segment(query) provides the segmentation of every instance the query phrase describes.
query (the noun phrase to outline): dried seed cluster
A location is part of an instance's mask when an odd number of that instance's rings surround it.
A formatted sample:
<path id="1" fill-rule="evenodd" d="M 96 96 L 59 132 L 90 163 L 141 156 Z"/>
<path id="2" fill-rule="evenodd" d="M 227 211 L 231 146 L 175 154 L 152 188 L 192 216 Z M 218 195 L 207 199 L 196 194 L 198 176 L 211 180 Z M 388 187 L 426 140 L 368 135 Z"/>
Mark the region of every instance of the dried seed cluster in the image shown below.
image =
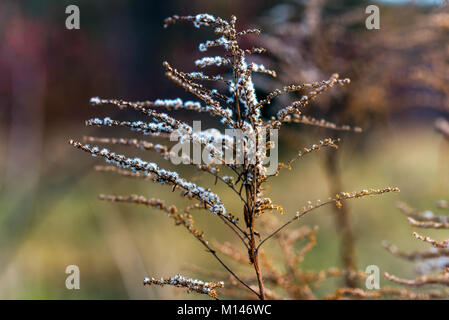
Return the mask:
<path id="1" fill-rule="evenodd" d="M 225 287 L 223 282 L 214 283 L 216 282 L 205 282 L 201 280 L 186 278 L 179 274 L 178 274 L 170 278 L 163 278 L 159 279 L 151 278 L 145 278 L 143 283 L 146 285 L 150 285 L 154 284 L 160 286 L 169 285 L 177 287 L 186 288 L 189 292 L 193 291 L 202 294 L 206 294 L 213 298 L 218 298 L 218 295 L 215 289 Z"/>

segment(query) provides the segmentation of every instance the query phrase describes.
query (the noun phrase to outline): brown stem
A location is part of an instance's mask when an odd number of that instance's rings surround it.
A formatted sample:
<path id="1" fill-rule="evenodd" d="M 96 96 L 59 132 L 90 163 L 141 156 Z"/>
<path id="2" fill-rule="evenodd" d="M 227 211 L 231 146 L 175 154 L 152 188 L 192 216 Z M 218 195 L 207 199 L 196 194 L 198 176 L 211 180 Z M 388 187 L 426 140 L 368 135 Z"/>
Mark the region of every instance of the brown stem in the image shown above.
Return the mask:
<path id="1" fill-rule="evenodd" d="M 263 281 L 262 275 L 258 260 L 258 252 L 256 248 L 255 240 L 254 236 L 254 232 L 252 232 L 251 235 L 251 247 L 250 245 L 251 250 L 251 254 L 253 263 L 257 278 L 259 289 L 259 297 L 261 300 L 265 300 L 264 286 Z"/>
<path id="2" fill-rule="evenodd" d="M 252 182 L 254 186 L 246 185 L 245 186 L 247 201 L 248 206 L 245 206 L 245 211 L 244 213 L 245 217 L 245 221 L 250 232 L 249 250 L 248 251 L 250 262 L 253 264 L 256 275 L 257 280 L 259 289 L 258 299 L 265 300 L 264 286 L 263 281 L 261 270 L 259 266 L 257 244 L 256 246 L 254 227 L 255 207 L 255 201 L 253 198 L 255 194 L 255 188 L 256 190 L 255 182 Z M 253 191 L 251 187 L 255 187 Z"/>
<path id="3" fill-rule="evenodd" d="M 237 117 L 237 121 L 241 127 L 241 118 L 239 102 L 239 94 L 237 82 L 238 82 L 238 78 L 239 78 L 237 65 L 236 56 L 237 55 L 233 54 L 233 63 L 234 77 L 235 95 L 236 109 Z"/>

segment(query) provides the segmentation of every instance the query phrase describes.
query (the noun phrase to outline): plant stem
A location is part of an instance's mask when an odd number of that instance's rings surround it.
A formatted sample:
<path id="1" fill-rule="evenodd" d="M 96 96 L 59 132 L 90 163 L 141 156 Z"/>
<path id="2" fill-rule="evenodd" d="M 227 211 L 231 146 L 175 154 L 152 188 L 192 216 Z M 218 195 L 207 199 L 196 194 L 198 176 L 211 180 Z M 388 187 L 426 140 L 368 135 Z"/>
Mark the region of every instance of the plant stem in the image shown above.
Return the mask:
<path id="1" fill-rule="evenodd" d="M 258 259 L 258 252 L 256 248 L 255 240 L 254 236 L 254 232 L 252 232 L 251 235 L 251 251 L 252 259 L 257 278 L 259 289 L 259 297 L 261 300 L 265 300 L 264 287 L 262 275 L 259 264 Z"/>
<path id="2" fill-rule="evenodd" d="M 264 287 L 262 275 L 258 259 L 258 252 L 256 243 L 255 238 L 254 226 L 255 210 L 255 198 L 254 200 L 256 186 L 254 186 L 254 192 L 250 185 L 246 185 L 246 194 L 248 206 L 245 209 L 245 220 L 250 231 L 249 248 L 248 252 L 250 260 L 254 267 L 258 284 L 259 290 L 258 298 L 265 301 Z M 254 185 L 257 182 L 253 182 Z"/>

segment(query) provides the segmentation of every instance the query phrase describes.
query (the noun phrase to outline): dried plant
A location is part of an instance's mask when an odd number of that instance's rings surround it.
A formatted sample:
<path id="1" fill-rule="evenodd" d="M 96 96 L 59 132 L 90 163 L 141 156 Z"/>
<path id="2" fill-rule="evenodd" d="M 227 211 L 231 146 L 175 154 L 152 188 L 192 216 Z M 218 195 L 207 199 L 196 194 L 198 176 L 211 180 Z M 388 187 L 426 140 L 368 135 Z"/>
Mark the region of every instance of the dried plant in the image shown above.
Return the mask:
<path id="1" fill-rule="evenodd" d="M 316 291 L 324 281 L 331 278 L 342 277 L 354 279 L 361 279 L 366 278 L 366 274 L 361 271 L 344 270 L 334 267 L 330 267 L 323 270 L 306 270 L 301 267 L 307 253 L 315 247 L 316 243 L 316 235 L 318 227 L 303 226 L 296 229 L 286 229 L 281 233 L 277 233 L 272 236 L 277 242 L 282 254 L 282 259 L 272 257 L 265 251 L 261 249 L 259 252 L 261 264 L 264 270 L 264 282 L 269 285 L 270 289 L 265 288 L 265 297 L 268 299 L 306 299 L 308 300 L 320 298 Z M 243 266 L 248 265 L 248 260 L 244 253 L 233 247 L 231 243 L 227 242 L 223 244 L 215 243 L 217 250 L 230 259 Z M 229 283 L 226 288 L 222 292 L 223 295 L 235 298 L 251 299 L 253 297 L 229 276 Z M 264 219 L 259 225 L 259 231 L 269 233 L 271 230 L 279 228 L 281 225 L 275 216 L 270 216 L 270 218 Z M 207 272 L 206 270 L 188 266 L 192 269 L 201 274 L 205 274 L 223 279 L 227 277 L 224 272 Z M 257 283 L 254 276 L 249 275 L 244 278 L 249 283 Z M 340 298 L 329 296 L 325 298 L 336 299 Z"/>
<path id="2" fill-rule="evenodd" d="M 282 287 L 290 298 L 306 298 L 312 296 L 307 287 L 325 277 L 337 274 L 341 271 L 330 270 L 319 273 L 309 273 L 298 270 L 297 265 L 308 250 L 313 246 L 315 229 L 299 229 L 281 233 L 288 226 L 313 210 L 332 203 L 340 209 L 345 200 L 371 196 L 400 190 L 391 187 L 353 192 L 340 192 L 323 202 L 309 203 L 284 223 L 269 230 L 261 224 L 267 212 L 284 210 L 264 194 L 267 182 L 304 155 L 320 150 L 326 147 L 337 148 L 338 139 L 328 138 L 298 153 L 297 157 L 285 164 L 279 163 L 272 173 L 267 165 L 270 156 L 277 151 L 273 137 L 284 123 L 294 122 L 320 126 L 341 127 L 331 123 L 313 120 L 302 116 L 302 111 L 315 97 L 336 85 L 347 85 L 350 79 L 340 79 L 336 73 L 324 81 L 286 86 L 275 90 L 262 99 L 257 98 L 252 73 L 261 73 L 274 77 L 277 73 L 251 61 L 253 55 L 265 52 L 263 48 L 244 49 L 239 46 L 239 38 L 249 34 L 260 34 L 259 29 L 237 30 L 235 15 L 229 21 L 207 14 L 199 14 L 195 16 L 173 16 L 165 20 L 165 26 L 181 21 L 193 23 L 195 27 L 213 27 L 218 39 L 204 42 L 198 46 L 201 53 L 218 46 L 225 50 L 223 55 L 201 58 L 194 63 L 198 67 L 225 67 L 230 69 L 230 74 L 207 75 L 201 72 L 182 72 L 167 62 L 163 64 L 168 78 L 187 91 L 197 97 L 200 101 L 184 101 L 178 98 L 173 99 L 137 102 L 110 99 L 92 98 L 91 103 L 95 106 L 108 104 L 137 111 L 148 117 L 150 121 L 125 121 L 97 118 L 86 121 L 87 126 L 125 127 L 147 136 L 169 138 L 176 136 L 179 142 L 197 144 L 207 155 L 207 161 L 199 162 L 183 153 L 179 162 L 209 174 L 229 188 L 241 205 L 241 212 L 234 214 L 229 212 L 219 196 L 210 189 L 196 184 L 183 178 L 176 172 L 163 169 L 158 164 L 137 158 L 131 158 L 91 144 L 98 143 L 128 146 L 157 152 L 166 160 L 173 160 L 179 154 L 168 146 L 134 139 L 86 137 L 84 142 L 70 140 L 71 145 L 87 152 L 96 157 L 102 157 L 113 166 L 95 167 L 100 171 L 106 171 L 129 177 L 151 180 L 156 183 L 165 184 L 182 193 L 192 204 L 181 210 L 165 204 L 163 200 L 134 195 L 126 196 L 100 195 L 100 199 L 115 202 L 125 202 L 141 204 L 163 211 L 178 225 L 185 227 L 228 272 L 233 284 L 237 285 L 251 295 L 260 299 L 285 297 L 275 292 L 276 287 Z M 195 226 L 192 210 L 207 210 L 232 231 L 245 249 L 244 254 L 227 244 L 215 244 L 218 250 L 252 266 L 254 270 L 253 276 L 247 279 L 233 271 L 218 254 L 203 234 Z M 158 110 L 163 108 L 170 110 L 190 110 L 209 114 L 214 117 L 218 117 L 226 129 L 225 133 L 206 130 L 197 131 L 193 126 Z M 208 295 L 218 299 L 218 289 L 227 290 L 221 283 L 199 281 L 178 276 L 159 280 L 146 278 L 144 284 L 172 285 Z M 270 266 L 269 259 L 262 250 L 262 246 L 270 239 L 279 239 L 288 263 L 290 275 L 282 275 Z M 261 109 L 271 103 L 278 95 L 301 91 L 301 98 L 280 109 L 275 116 L 265 120 L 261 114 Z M 297 254 L 292 252 L 292 244 L 306 237 L 311 242 Z M 234 133 L 242 133 L 243 139 L 236 142 Z M 298 289 L 298 279 L 308 278 Z M 214 89 L 203 83 L 216 84 Z M 227 152 L 237 156 L 228 159 Z M 265 276 L 261 275 L 263 266 L 266 271 Z M 274 289 L 268 288 L 265 284 L 272 284 Z M 226 169 L 232 175 L 223 175 Z M 238 218 L 243 216 L 243 224 Z M 271 140 L 266 141 L 267 134 Z"/>

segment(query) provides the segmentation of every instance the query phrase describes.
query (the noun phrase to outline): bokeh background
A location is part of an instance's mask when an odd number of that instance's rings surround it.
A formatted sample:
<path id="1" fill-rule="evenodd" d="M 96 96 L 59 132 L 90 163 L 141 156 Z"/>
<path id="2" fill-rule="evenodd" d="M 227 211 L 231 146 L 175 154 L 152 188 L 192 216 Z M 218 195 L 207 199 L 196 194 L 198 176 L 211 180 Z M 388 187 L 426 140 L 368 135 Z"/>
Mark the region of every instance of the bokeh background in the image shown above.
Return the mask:
<path id="1" fill-rule="evenodd" d="M 289 159 L 299 149 L 328 136 L 337 135 L 343 139 L 336 161 L 344 191 L 353 191 L 371 187 L 398 186 L 402 193 L 347 202 L 358 267 L 363 271 L 367 265 L 378 265 L 381 270 L 407 277 L 416 274 L 413 266 L 397 259 L 381 247 L 385 239 L 408 251 L 427 247 L 411 237 L 412 229 L 396 208 L 396 201 L 404 201 L 419 209 L 435 208 L 435 201 L 449 197 L 448 144 L 434 129 L 435 118 L 448 118 L 448 58 L 449 15 L 442 1 L 397 1 L 375 2 L 381 9 L 381 30 L 366 30 L 364 24 L 367 1 L 327 0 L 317 11 L 307 10 L 307 1 L 236 1 L 200 0 L 180 1 L 1 0 L 0 5 L 0 299 L 158 299 L 199 298 L 176 289 L 142 287 L 144 276 L 169 276 L 177 272 L 196 275 L 187 265 L 198 265 L 212 270 L 221 268 L 194 239 L 159 212 L 142 207 L 101 202 L 97 200 L 98 193 L 135 194 L 165 198 L 169 203 L 182 204 L 186 201 L 167 187 L 92 171 L 93 166 L 102 162 L 73 149 L 68 143 L 68 139 L 91 135 L 132 137 L 130 132 L 111 129 L 85 128 L 84 119 L 107 116 L 123 119 L 138 119 L 139 115 L 110 107 L 92 108 L 88 102 L 94 96 L 140 100 L 189 96 L 164 77 L 161 63 L 166 60 L 183 70 L 194 71 L 193 60 L 200 56 L 196 49 L 199 43 L 211 38 L 212 33 L 189 25 L 177 25 L 163 30 L 163 18 L 175 14 L 192 14 L 206 12 L 225 17 L 237 14 L 239 27 L 260 26 L 265 35 L 259 38 L 248 37 L 246 45 L 262 45 L 274 51 L 258 59 L 280 73 L 276 82 L 260 76 L 257 92 L 262 95 L 286 82 L 325 80 L 335 71 L 353 80 L 350 86 L 330 90 L 312 106 L 310 114 L 337 122 L 361 126 L 364 133 L 340 133 L 296 125 L 288 126 L 280 135 L 280 158 Z M 326 199 L 333 188 L 325 167 L 329 156 L 324 152 L 312 155 L 297 163 L 293 171 L 284 172 L 272 182 L 268 195 L 285 208 L 284 221 L 309 200 Z M 317 245 L 306 257 L 302 267 L 315 270 L 339 265 L 339 237 L 331 208 L 322 208 L 293 226 L 319 225 Z M 197 225 L 210 238 L 232 241 L 232 236 L 206 214 L 198 214 Z M 81 30 L 67 30 L 65 8 L 71 4 L 79 5 L 81 13 Z M 81 290 L 66 290 L 67 265 L 78 265 L 81 272 Z M 221 195 L 232 212 L 238 212 L 239 205 L 221 185 L 213 188 Z M 202 184 L 213 185 L 213 178 L 199 176 L 193 171 L 181 169 L 183 175 Z M 323 294 L 332 292 L 341 280 L 328 280 L 320 288 Z M 126 149 L 128 154 L 157 160 L 153 155 Z M 444 232 L 431 232 L 436 238 L 444 238 Z M 192 114 L 181 114 L 182 119 L 191 119 Z M 277 258 L 278 253 L 273 245 L 271 253 Z M 389 282 L 382 277 L 381 286 Z M 174 168 L 168 162 L 163 167 Z M 271 108 L 263 115 L 270 116 Z"/>

